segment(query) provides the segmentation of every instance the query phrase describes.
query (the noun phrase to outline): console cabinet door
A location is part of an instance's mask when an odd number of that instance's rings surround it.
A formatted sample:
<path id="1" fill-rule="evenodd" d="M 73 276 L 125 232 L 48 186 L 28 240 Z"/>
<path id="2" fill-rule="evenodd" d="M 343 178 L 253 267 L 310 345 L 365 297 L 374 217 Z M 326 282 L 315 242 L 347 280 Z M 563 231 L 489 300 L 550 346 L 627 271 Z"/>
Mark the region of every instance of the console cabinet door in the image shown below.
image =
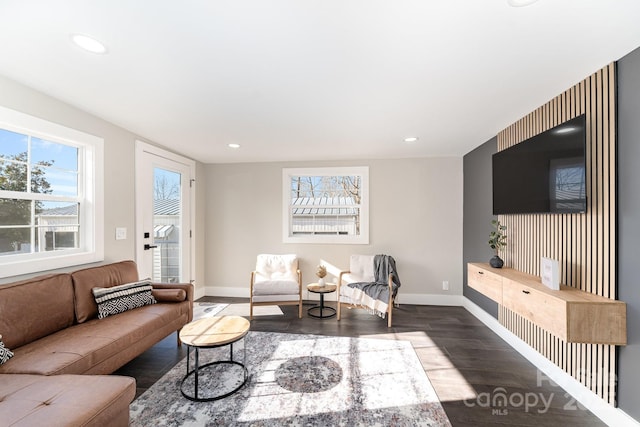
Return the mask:
<path id="1" fill-rule="evenodd" d="M 501 305 L 503 300 L 502 289 L 502 277 L 476 264 L 468 263 L 468 285 L 472 288 L 483 294 Z"/>
<path id="2" fill-rule="evenodd" d="M 533 288 L 512 280 L 505 278 L 503 282 L 503 302 L 505 307 L 545 329 L 564 340 L 567 340 L 567 306 L 565 301 Z"/>

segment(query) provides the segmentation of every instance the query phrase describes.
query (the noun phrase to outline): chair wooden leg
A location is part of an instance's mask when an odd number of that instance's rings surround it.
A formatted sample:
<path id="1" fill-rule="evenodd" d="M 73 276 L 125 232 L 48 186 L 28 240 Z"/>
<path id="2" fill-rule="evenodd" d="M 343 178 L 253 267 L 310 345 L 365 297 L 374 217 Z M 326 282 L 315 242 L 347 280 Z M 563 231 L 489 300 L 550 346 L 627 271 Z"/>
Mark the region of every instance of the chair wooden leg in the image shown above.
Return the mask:
<path id="1" fill-rule="evenodd" d="M 301 299 L 298 305 L 299 305 L 299 319 L 303 318 L 302 317 L 302 302 Z"/>
<path id="2" fill-rule="evenodd" d="M 390 305 L 388 309 L 388 327 L 389 329 L 392 325 L 392 305 Z"/>
<path id="3" fill-rule="evenodd" d="M 340 321 L 341 317 L 341 304 L 339 300 L 339 298 L 336 303 L 337 305 L 337 316 L 336 316 L 338 321 Z"/>
<path id="4" fill-rule="evenodd" d="M 253 305 L 251 301 L 250 304 L 250 320 L 253 320 Z"/>
<path id="5" fill-rule="evenodd" d="M 177 346 L 180 348 L 182 344 L 181 340 L 180 339 L 180 333 L 181 329 L 176 332 L 177 334 Z"/>

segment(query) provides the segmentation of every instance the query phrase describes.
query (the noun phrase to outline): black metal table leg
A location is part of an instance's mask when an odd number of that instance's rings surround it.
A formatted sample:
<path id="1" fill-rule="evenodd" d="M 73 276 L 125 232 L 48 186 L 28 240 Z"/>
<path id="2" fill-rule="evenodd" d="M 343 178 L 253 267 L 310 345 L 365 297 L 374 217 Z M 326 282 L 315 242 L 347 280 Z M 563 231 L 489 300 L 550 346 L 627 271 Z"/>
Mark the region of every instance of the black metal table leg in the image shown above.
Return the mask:
<path id="1" fill-rule="evenodd" d="M 334 317 L 336 314 L 336 310 L 332 307 L 325 307 L 324 302 L 324 293 L 319 293 L 320 297 L 320 304 L 312 307 L 308 309 L 309 316 L 322 319 L 327 318 Z M 319 315 L 312 313 L 312 310 L 319 310 Z M 328 311 L 331 313 L 327 315 L 323 314 L 323 311 Z"/>
<path id="2" fill-rule="evenodd" d="M 189 366 L 190 354 L 191 346 L 188 346 L 187 363 L 187 372 L 181 382 L 180 390 L 182 395 L 189 400 L 201 402 L 218 400 L 230 396 L 242 388 L 246 383 L 249 377 L 248 370 L 244 364 L 233 360 L 233 342 L 229 344 L 230 350 L 230 360 L 214 361 L 215 362 L 206 363 L 201 366 L 200 367 L 199 354 L 200 347 L 193 347 L 195 354 L 194 369 L 190 371 Z M 221 364 L 236 365 L 242 367 L 242 383 L 229 392 L 220 395 L 209 397 L 199 397 L 199 376 L 201 371 L 208 367 Z M 194 378 L 194 394 L 192 395 L 185 392 L 183 388 L 184 384 L 187 379 L 192 374 Z M 246 364 L 246 341 L 245 344 L 245 355 L 243 360 Z M 211 347 L 201 347 L 203 348 L 214 348 L 218 346 L 213 346 Z"/>

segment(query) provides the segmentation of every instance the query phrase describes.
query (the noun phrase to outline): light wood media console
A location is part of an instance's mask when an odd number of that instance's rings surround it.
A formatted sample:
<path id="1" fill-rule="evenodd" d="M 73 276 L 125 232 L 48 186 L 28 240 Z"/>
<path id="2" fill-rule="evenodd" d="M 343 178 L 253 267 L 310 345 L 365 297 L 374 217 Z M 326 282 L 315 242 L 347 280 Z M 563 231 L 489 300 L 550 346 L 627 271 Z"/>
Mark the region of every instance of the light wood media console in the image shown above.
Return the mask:
<path id="1" fill-rule="evenodd" d="M 618 345 L 627 345 L 626 318 L 626 306 L 624 302 L 603 297 L 571 287 L 562 285 L 560 290 L 552 290 L 541 283 L 540 278 L 509 268 L 495 269 L 485 263 L 468 263 L 468 285 L 479 292 L 567 342 Z"/>

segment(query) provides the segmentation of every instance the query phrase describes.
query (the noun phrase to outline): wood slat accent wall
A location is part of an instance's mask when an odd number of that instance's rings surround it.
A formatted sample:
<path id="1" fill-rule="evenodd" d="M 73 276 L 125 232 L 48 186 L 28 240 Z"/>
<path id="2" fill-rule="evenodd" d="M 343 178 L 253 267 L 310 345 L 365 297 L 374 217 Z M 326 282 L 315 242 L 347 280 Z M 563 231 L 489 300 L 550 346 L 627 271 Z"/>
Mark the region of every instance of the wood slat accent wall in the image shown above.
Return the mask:
<path id="1" fill-rule="evenodd" d="M 508 245 L 501 254 L 506 266 L 534 275 L 540 274 L 540 259 L 543 255 L 560 261 L 562 283 L 612 299 L 616 298 L 616 84 L 615 63 L 611 63 L 504 130 L 498 134 L 498 151 L 507 148 L 581 114 L 586 113 L 587 133 L 586 161 L 587 165 L 587 212 L 583 214 L 554 214 L 500 215 L 499 220 L 507 227 Z M 610 404 L 616 405 L 616 346 L 604 345 L 566 343 L 500 305 L 499 322 Z"/>

